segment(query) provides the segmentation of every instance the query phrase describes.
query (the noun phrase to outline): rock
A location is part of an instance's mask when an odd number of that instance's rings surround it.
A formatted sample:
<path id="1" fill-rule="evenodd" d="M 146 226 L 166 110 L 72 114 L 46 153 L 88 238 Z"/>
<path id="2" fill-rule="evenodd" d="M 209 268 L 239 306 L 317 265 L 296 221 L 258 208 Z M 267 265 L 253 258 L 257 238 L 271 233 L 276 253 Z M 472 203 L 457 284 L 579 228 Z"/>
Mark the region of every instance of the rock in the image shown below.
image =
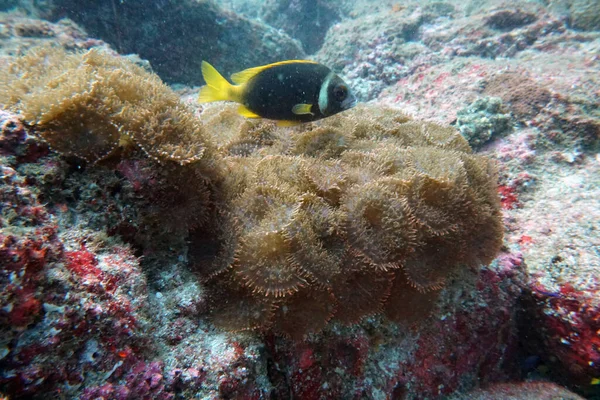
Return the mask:
<path id="1" fill-rule="evenodd" d="M 556 1 L 550 2 L 549 9 L 554 13 L 568 20 L 569 26 L 575 29 L 583 31 L 594 31 L 600 30 L 600 3 L 596 0 L 560 0 Z"/>
<path id="2" fill-rule="evenodd" d="M 281 29 L 290 35 L 301 42 L 306 53 L 312 54 L 319 50 L 323 43 L 326 34 L 331 25 L 332 25 L 340 19 L 339 13 L 335 10 L 334 5 L 327 2 L 308 0 L 268 0 L 262 7 L 262 19 L 274 27 Z"/>
<path id="3" fill-rule="evenodd" d="M 584 400 L 584 398 L 568 390 L 550 382 L 526 382 L 524 383 L 511 383 L 495 384 L 483 389 L 479 389 L 460 396 L 452 397 L 451 400 L 554 400 L 558 399 L 565 400 Z"/>
<path id="4" fill-rule="evenodd" d="M 135 53 L 150 61 L 154 70 L 164 81 L 198 85 L 202 84 L 201 67 L 202 60 L 207 60 L 221 72 L 228 75 L 246 68 L 286 59 L 305 58 L 299 43 L 280 31 L 263 24 L 245 18 L 224 10 L 213 2 L 188 0 L 160 1 L 149 6 L 143 2 L 118 1 L 108 2 L 100 0 L 83 3 L 75 0 L 58 0 L 47 11 L 47 17 L 52 20 L 69 17 L 82 26 L 92 35 L 108 42 L 121 53 Z"/>
<path id="5" fill-rule="evenodd" d="M 511 128 L 511 117 L 504 111 L 501 99 L 493 97 L 485 97 L 477 100 L 466 108 L 457 112 L 456 127 L 467 140 L 472 147 L 478 148 L 496 136 L 507 133 Z"/>
<path id="6" fill-rule="evenodd" d="M 537 19 L 536 15 L 532 13 L 523 11 L 519 9 L 507 10 L 496 11 L 486 18 L 486 24 L 492 28 L 495 29 L 508 31 L 517 28 L 530 24 L 536 21 Z"/>

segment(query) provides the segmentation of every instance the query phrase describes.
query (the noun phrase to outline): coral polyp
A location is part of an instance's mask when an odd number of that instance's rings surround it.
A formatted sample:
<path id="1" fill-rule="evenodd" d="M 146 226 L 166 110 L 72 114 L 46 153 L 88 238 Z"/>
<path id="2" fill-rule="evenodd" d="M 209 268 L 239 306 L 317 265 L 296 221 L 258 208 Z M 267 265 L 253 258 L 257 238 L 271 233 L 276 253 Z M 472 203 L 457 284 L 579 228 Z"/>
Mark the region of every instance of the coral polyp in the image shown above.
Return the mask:
<path id="1" fill-rule="evenodd" d="M 290 257 L 290 244 L 282 231 L 250 232 L 241 238 L 237 259 L 234 263 L 234 271 L 237 277 L 256 292 L 281 297 L 298 291 L 306 282 L 302 277 L 301 269 Z"/>

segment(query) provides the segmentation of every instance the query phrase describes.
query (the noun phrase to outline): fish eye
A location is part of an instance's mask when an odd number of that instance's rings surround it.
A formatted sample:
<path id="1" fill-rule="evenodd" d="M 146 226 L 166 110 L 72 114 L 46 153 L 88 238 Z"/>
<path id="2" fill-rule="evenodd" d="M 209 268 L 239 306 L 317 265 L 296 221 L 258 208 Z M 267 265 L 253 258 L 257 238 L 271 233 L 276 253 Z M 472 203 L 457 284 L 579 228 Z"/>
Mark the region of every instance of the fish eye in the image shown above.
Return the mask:
<path id="1" fill-rule="evenodd" d="M 333 89 L 333 93 L 334 97 L 337 101 L 342 101 L 347 97 L 348 91 L 347 87 L 343 85 L 338 85 Z"/>

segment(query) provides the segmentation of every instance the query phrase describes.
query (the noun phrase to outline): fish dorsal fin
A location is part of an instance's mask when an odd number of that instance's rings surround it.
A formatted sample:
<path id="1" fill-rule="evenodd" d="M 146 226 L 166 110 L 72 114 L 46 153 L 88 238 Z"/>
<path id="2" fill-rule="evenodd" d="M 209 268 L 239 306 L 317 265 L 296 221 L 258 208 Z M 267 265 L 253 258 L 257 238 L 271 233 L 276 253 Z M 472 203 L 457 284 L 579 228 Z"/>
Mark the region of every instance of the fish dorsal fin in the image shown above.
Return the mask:
<path id="1" fill-rule="evenodd" d="M 278 66 L 283 65 L 298 63 L 304 63 L 317 64 L 317 62 L 308 60 L 288 60 L 251 68 L 235 73 L 231 75 L 231 80 L 235 83 L 239 85 L 244 83 L 248 81 L 253 77 L 257 75 L 261 72 L 267 69 Z"/>
<path id="2" fill-rule="evenodd" d="M 313 115 L 315 114 L 311 111 L 312 105 L 313 104 L 297 104 L 292 107 L 292 112 L 297 115 L 303 115 L 308 114 Z"/>
<path id="3" fill-rule="evenodd" d="M 259 118 L 261 117 L 257 114 L 249 110 L 246 106 L 242 105 L 240 105 L 237 110 L 240 115 L 245 117 L 248 118 Z"/>

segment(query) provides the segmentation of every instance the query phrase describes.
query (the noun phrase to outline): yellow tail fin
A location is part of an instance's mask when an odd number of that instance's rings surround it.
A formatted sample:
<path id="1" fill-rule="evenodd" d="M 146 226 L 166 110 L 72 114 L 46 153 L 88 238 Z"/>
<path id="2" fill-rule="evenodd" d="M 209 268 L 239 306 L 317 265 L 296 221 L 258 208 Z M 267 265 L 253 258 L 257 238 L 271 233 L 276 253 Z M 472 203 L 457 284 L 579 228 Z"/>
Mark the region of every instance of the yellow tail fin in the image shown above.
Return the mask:
<path id="1" fill-rule="evenodd" d="M 206 86 L 202 87 L 199 93 L 198 101 L 202 103 L 227 100 L 237 101 L 237 88 L 231 84 L 211 65 L 207 62 L 203 60 L 201 68 L 202 74 L 206 82 Z"/>

